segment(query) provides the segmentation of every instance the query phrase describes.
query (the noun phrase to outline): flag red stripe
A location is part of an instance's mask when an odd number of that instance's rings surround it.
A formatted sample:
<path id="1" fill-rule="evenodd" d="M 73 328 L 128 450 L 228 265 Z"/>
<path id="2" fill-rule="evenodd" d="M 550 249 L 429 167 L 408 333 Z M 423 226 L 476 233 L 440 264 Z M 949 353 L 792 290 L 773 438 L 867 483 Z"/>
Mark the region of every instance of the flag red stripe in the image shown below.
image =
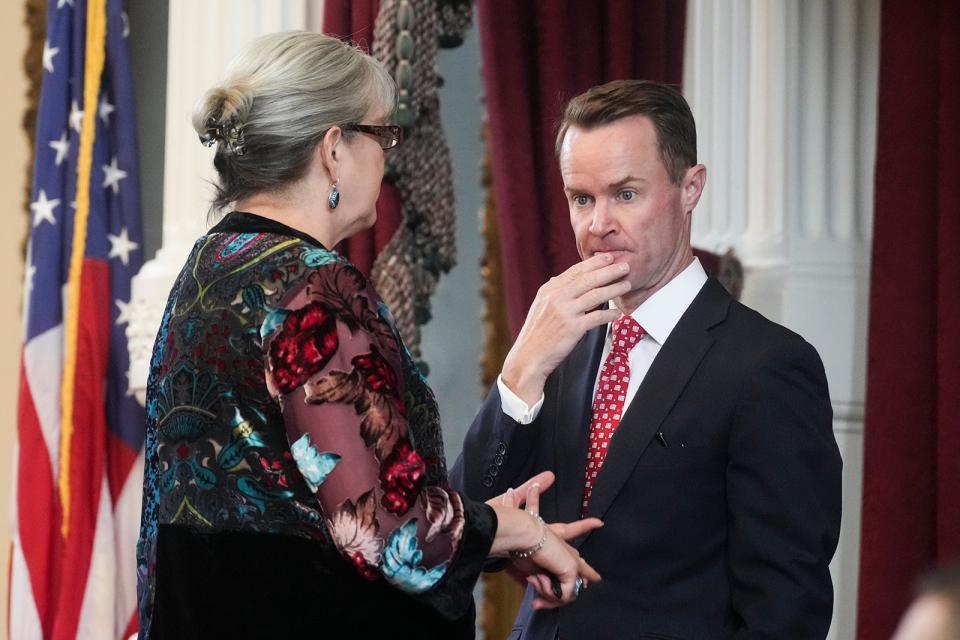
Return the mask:
<path id="1" fill-rule="evenodd" d="M 106 462 L 106 424 L 104 398 L 109 349 L 111 300 L 109 265 L 103 261 L 85 258 L 80 283 L 80 302 L 78 324 L 74 405 L 74 419 L 75 431 L 71 440 L 69 489 L 71 501 L 69 535 L 64 542 L 64 566 L 71 569 L 64 572 L 60 586 L 56 618 L 51 638 L 55 640 L 75 640 L 89 570 L 103 478 Z"/>
<path id="2" fill-rule="evenodd" d="M 138 616 L 137 611 L 135 608 L 133 613 L 121 638 L 121 640 L 125 640 L 138 631 Z"/>
<path id="3" fill-rule="evenodd" d="M 51 616 L 55 603 L 48 601 L 48 596 L 53 593 L 58 541 L 53 532 L 59 531 L 59 508 L 49 455 L 35 407 L 23 359 L 21 354 L 20 386 L 18 408 L 18 435 L 19 449 L 17 471 L 17 522 L 20 543 L 30 578 L 33 596 L 45 636 L 49 634 L 52 622 Z"/>

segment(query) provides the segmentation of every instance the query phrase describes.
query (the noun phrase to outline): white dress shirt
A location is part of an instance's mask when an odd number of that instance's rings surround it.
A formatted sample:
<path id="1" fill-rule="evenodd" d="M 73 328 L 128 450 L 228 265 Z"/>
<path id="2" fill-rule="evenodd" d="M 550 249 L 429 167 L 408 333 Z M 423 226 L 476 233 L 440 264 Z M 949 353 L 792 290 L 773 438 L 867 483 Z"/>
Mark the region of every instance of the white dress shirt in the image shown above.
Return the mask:
<path id="1" fill-rule="evenodd" d="M 694 258 L 692 263 L 634 310 L 631 315 L 644 329 L 644 335 L 629 353 L 630 376 L 624 407 L 626 411 L 660 349 L 707 280 L 707 276 L 698 259 Z M 529 424 L 539 415 L 544 399 L 543 394 L 531 408 L 504 384 L 500 375 L 497 381 L 502 411 L 508 416 L 520 424 Z M 599 371 L 611 350 L 612 338 L 612 326 L 608 324 L 604 346 L 595 380 L 599 380 Z"/>

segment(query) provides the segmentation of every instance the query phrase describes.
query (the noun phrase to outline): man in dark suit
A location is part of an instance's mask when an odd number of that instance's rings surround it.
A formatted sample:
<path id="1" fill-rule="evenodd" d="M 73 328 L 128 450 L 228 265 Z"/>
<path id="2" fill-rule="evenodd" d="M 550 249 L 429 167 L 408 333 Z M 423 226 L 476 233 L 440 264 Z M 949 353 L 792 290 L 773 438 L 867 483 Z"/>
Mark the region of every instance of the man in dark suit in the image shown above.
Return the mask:
<path id="1" fill-rule="evenodd" d="M 832 413 L 823 366 L 816 350 L 799 336 L 735 301 L 693 256 L 690 241 L 691 216 L 706 182 L 706 168 L 697 162 L 695 123 L 685 99 L 671 87 L 644 81 L 617 81 L 590 90 L 570 101 L 558 134 L 558 156 L 581 262 L 541 287 L 501 373 L 469 432 L 451 480 L 473 498 L 487 500 L 544 468 L 556 472 L 556 486 L 540 499 L 541 514 L 550 522 L 595 515 L 606 523 L 573 543 L 605 579 L 581 592 L 575 604 L 552 609 L 529 588 L 511 638 L 534 640 L 561 638 L 824 639 L 830 623 L 834 593 L 828 568 L 839 538 L 842 465 L 832 428 Z"/>

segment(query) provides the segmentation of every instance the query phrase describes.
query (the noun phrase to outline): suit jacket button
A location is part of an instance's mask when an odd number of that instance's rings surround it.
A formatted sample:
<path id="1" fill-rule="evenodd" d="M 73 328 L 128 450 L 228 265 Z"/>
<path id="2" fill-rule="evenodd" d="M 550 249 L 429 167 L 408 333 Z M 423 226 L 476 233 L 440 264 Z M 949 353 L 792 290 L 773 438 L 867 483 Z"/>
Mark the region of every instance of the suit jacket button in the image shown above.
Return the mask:
<path id="1" fill-rule="evenodd" d="M 502 465 L 504 460 L 503 455 L 499 454 L 497 454 L 494 458 L 494 463 L 498 466 Z"/>
<path id="2" fill-rule="evenodd" d="M 497 453 L 501 455 L 505 454 L 506 452 L 506 445 L 505 443 L 501 441 L 498 445 L 497 449 Z"/>
<path id="3" fill-rule="evenodd" d="M 499 471 L 499 468 L 495 465 L 491 465 L 487 470 L 487 475 L 493 477 L 497 475 Z"/>
<path id="4" fill-rule="evenodd" d="M 489 488 L 493 486 L 493 480 L 490 476 L 486 476 L 481 480 L 481 484 L 486 487 Z"/>

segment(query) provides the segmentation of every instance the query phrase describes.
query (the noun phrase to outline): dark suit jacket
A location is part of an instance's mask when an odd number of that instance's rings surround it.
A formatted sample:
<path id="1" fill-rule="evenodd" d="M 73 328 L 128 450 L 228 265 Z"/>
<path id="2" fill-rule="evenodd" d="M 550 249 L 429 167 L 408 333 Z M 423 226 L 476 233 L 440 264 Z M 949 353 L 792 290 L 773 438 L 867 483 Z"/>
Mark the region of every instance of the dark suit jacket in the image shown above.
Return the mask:
<path id="1" fill-rule="evenodd" d="M 837 545 L 841 510 L 841 461 L 832 428 L 832 412 L 822 363 L 814 348 L 798 336 L 732 299 L 717 281 L 708 280 L 662 347 L 619 425 L 593 491 L 588 515 L 602 518 L 606 526 L 574 541 L 580 552 L 605 578 L 564 609 L 533 612 L 529 588 L 511 638 L 534 640 L 561 638 L 646 638 L 806 640 L 825 637 L 831 620 L 833 593 L 828 566 Z M 546 382 L 544 407 L 534 424 L 519 425 L 504 414 L 494 386 L 466 437 L 463 452 L 452 470 L 452 483 L 474 499 L 488 499 L 542 470 L 554 470 L 558 481 L 541 499 L 541 511 L 547 521 L 573 521 L 580 517 L 593 387 L 605 336 L 605 326 L 589 332 Z"/>

